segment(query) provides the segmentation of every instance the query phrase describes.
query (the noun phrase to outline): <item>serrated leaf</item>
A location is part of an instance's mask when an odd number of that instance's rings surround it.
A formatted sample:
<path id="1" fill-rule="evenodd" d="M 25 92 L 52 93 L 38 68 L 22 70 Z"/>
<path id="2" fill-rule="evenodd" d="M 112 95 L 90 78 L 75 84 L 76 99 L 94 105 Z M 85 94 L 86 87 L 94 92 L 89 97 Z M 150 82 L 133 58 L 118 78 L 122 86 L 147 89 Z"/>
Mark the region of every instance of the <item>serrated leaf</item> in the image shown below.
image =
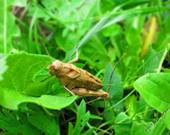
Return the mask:
<path id="1" fill-rule="evenodd" d="M 149 73 L 151 74 L 147 74 L 141 77 L 137 80 L 135 81 L 134 86 L 135 88 L 145 100 L 149 105 L 153 107 L 157 110 L 161 112 L 165 111 L 170 105 L 170 74 L 168 73 Z"/>

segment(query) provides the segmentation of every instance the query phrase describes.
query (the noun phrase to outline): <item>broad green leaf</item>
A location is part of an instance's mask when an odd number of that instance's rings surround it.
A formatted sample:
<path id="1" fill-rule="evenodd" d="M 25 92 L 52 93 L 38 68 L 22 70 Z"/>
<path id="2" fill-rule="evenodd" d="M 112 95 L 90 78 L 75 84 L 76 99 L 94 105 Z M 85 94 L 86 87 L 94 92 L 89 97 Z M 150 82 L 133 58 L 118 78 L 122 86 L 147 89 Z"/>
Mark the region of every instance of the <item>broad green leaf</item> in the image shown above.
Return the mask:
<path id="1" fill-rule="evenodd" d="M 42 55 L 38 55 L 23 53 L 19 53 L 17 54 L 13 54 L 8 56 L 6 60 L 7 66 L 8 66 L 8 70 L 4 73 L 3 78 L 4 78 L 3 81 L 0 82 L 0 87 L 8 88 L 9 89 L 13 89 L 20 92 L 30 95 L 35 95 L 37 96 L 42 94 L 40 93 L 46 93 L 50 88 L 48 85 L 51 79 L 46 80 L 42 81 L 36 80 L 33 79 L 34 75 L 42 69 L 44 68 L 48 68 L 48 65 L 52 62 L 53 58 Z M 50 79 L 50 76 L 46 76 L 49 77 Z M 35 91 L 34 92 L 34 93 L 31 92 Z"/>
<path id="2" fill-rule="evenodd" d="M 48 66 L 51 62 L 53 59 L 47 56 L 30 54 L 24 53 L 19 53 L 17 54 L 13 54 L 8 56 L 6 60 L 7 62 L 8 69 L 6 71 L 3 75 L 3 79 L 0 83 L 0 96 L 1 96 L 0 100 L 0 104 L 5 107 L 11 109 L 17 109 L 19 104 L 27 102 L 34 103 L 50 109 L 55 109 L 59 110 L 67 106 L 73 102 L 76 98 L 75 96 L 68 97 L 66 96 L 58 96 L 54 94 L 58 92 L 53 93 L 52 86 L 57 81 L 49 75 L 45 76 L 48 78 L 52 78 L 50 79 L 43 79 L 45 80 L 39 79 L 35 79 L 35 75 L 44 68 L 48 67 Z M 51 94 L 52 95 L 47 95 L 47 94 Z"/>
<path id="3" fill-rule="evenodd" d="M 75 96 L 71 96 L 69 97 L 63 96 L 47 95 L 43 95 L 39 97 L 28 96 L 24 94 L 22 94 L 17 91 L 13 89 L 7 89 L 0 87 L 1 88 L 0 103 L 3 107 L 16 110 L 21 103 L 25 103 L 27 102 L 31 103 L 35 103 L 41 106 L 45 107 L 49 109 L 55 109 L 59 110 L 67 106 L 73 102 L 76 98 Z"/>
<path id="4" fill-rule="evenodd" d="M 170 105 L 170 74 L 168 73 L 149 73 L 151 74 L 147 74 L 141 77 L 137 80 L 135 81 L 134 86 L 135 88 L 145 100 L 149 105 L 153 107 L 157 110 L 161 112 L 165 111 Z"/>

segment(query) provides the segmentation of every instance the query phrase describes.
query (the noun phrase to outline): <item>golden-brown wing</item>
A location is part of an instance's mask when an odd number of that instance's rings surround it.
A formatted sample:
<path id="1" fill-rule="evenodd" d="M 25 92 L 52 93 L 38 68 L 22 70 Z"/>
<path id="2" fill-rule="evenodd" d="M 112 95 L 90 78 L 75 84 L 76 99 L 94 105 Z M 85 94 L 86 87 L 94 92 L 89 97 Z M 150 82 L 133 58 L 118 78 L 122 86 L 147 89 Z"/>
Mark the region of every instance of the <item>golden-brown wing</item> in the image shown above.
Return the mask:
<path id="1" fill-rule="evenodd" d="M 72 64 L 68 63 L 64 63 L 58 60 L 56 60 L 56 61 L 51 64 L 53 65 L 50 65 L 50 72 L 52 72 L 52 74 L 56 75 L 56 76 L 62 83 L 65 86 L 69 89 L 78 88 L 84 88 L 92 90 L 97 90 L 101 88 L 102 88 L 102 86 L 101 82 L 98 78 L 94 76 L 90 73 L 80 68 L 79 68 Z"/>
<path id="2" fill-rule="evenodd" d="M 80 69 L 80 75 L 77 79 L 76 77 L 77 87 L 89 89 L 93 90 L 97 90 L 102 88 L 102 86 L 101 81 L 90 73 L 82 69 Z"/>
<path id="3" fill-rule="evenodd" d="M 70 91 L 77 95 L 82 96 L 93 96 L 107 98 L 109 97 L 109 94 L 106 92 L 102 90 L 97 91 L 89 90 L 85 88 L 75 88 Z"/>
<path id="4" fill-rule="evenodd" d="M 68 78 L 70 78 L 70 82 L 69 82 L 67 87 L 70 88 L 84 88 L 93 90 L 97 90 L 101 88 L 102 88 L 102 86 L 101 82 L 98 78 L 94 76 L 90 73 L 82 69 L 77 67 L 72 64 L 69 64 L 69 67 L 68 65 L 64 65 L 68 68 L 71 67 L 71 69 L 69 73 L 68 71 L 65 77 Z"/>

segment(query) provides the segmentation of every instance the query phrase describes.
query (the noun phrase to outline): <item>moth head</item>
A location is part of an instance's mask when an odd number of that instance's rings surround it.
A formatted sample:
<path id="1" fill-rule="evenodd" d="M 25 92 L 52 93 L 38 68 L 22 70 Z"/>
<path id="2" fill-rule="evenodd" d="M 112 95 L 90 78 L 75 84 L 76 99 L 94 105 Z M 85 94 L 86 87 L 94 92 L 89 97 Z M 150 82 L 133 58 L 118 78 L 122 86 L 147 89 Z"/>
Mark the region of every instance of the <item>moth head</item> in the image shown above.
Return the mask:
<path id="1" fill-rule="evenodd" d="M 62 62 L 58 60 L 55 60 L 49 67 L 49 72 L 54 75 L 58 75 L 58 72 L 59 74 L 62 67 Z"/>

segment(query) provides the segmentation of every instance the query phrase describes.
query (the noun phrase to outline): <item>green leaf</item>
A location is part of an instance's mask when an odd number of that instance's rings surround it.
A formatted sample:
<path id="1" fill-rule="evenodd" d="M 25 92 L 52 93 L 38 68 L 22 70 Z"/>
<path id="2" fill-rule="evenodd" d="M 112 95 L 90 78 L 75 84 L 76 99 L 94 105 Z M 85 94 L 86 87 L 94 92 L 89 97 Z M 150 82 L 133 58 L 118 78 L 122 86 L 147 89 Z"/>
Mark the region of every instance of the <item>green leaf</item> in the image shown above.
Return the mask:
<path id="1" fill-rule="evenodd" d="M 137 100 L 136 96 L 132 95 L 133 96 L 129 96 L 126 101 L 125 103 L 127 110 L 127 114 L 131 117 L 132 117 L 139 111 L 136 109 L 139 109 L 138 105 L 137 107 L 138 103 L 137 105 Z"/>
<path id="2" fill-rule="evenodd" d="M 42 94 L 42 93 L 46 93 L 50 88 L 47 84 L 51 81 L 49 80 L 51 79 L 42 81 L 36 80 L 38 81 L 34 80 L 34 75 L 38 73 L 37 72 L 44 68 L 47 68 L 50 63 L 51 63 L 53 59 L 50 57 L 49 57 L 42 55 L 38 55 L 23 53 L 19 53 L 17 54 L 13 54 L 8 56 L 6 60 L 7 62 L 8 70 L 4 73 L 3 78 L 4 78 L 3 81 L 0 82 L 0 87 L 2 87 L 10 89 L 14 89 L 24 94 L 31 95 L 35 95 L 33 92 L 38 93 L 36 96 L 38 96 Z M 49 77 L 50 79 L 50 76 L 46 76 Z"/>
<path id="3" fill-rule="evenodd" d="M 0 69 L 0 81 L 3 79 L 2 74 L 7 70 L 6 61 L 6 57 L 5 56 L 0 54 L 0 66 L 1 64 Z"/>
<path id="4" fill-rule="evenodd" d="M 154 126 L 151 131 L 150 135 L 163 135 L 164 133 L 165 128 L 166 130 L 166 124 L 165 126 L 164 120 L 165 116 L 163 114 L 154 125 Z"/>
<path id="5" fill-rule="evenodd" d="M 17 6 L 22 7 L 26 7 L 27 3 L 27 0 L 15 0 L 15 1 L 14 5 Z"/>
<path id="6" fill-rule="evenodd" d="M 92 135 L 94 130 L 95 129 L 91 128 L 89 129 L 83 133 L 81 134 L 84 135 Z"/>
<path id="7" fill-rule="evenodd" d="M 89 120 L 90 118 L 95 118 L 93 116 L 91 117 L 91 116 L 90 112 L 86 112 L 86 104 L 84 100 L 83 99 L 77 109 L 76 123 L 74 128 L 72 132 L 71 131 L 71 129 L 69 129 L 69 132 L 72 133 L 74 135 L 74 134 L 79 135 L 81 135 L 84 128 L 87 124 L 87 123 Z M 70 128 L 72 128 L 71 124 L 70 126 L 69 124 Z"/>
<path id="8" fill-rule="evenodd" d="M 88 40 L 92 38 L 95 34 L 103 29 L 113 25 L 114 24 L 131 17 L 136 17 L 134 16 L 141 15 L 156 12 L 160 11 L 161 10 L 165 10 L 168 8 L 161 8 L 157 6 L 150 8 L 152 7 L 135 8 L 134 8 L 127 10 L 123 11 L 119 11 L 120 8 L 132 2 L 130 1 L 124 3 L 123 4 L 118 6 L 118 7 L 113 9 L 109 14 L 107 14 L 100 19 L 101 20 L 97 23 L 90 29 L 89 30 L 76 46 L 69 52 L 68 51 L 68 56 L 72 57 L 75 52 L 81 47 L 86 44 Z"/>
<path id="9" fill-rule="evenodd" d="M 96 11 L 96 0 L 92 0 L 94 1 L 85 1 L 87 2 L 81 1 L 69 1 L 61 2 L 62 4 L 58 7 L 58 11 L 57 18 L 59 21 L 64 27 L 64 28 L 61 32 L 57 32 L 56 41 L 59 47 L 63 49 L 64 51 L 68 51 L 72 49 L 78 43 L 80 39 L 84 34 L 89 29 L 93 22 L 93 19 L 89 19 L 89 17 L 94 17 L 92 16 Z M 66 10 L 64 9 L 67 9 L 67 12 L 65 12 Z"/>
<path id="10" fill-rule="evenodd" d="M 0 87 L 1 89 L 1 93 L 0 97 L 1 97 L 0 101 L 0 105 L 2 105 L 4 107 L 11 109 L 18 109 L 18 105 L 21 105 L 19 104 L 27 102 L 31 103 L 35 103 L 41 106 L 45 107 L 49 109 L 55 109 L 59 110 L 71 104 L 77 97 L 75 96 L 66 97 L 62 96 L 48 95 L 43 95 L 39 97 L 28 96 L 20 93 L 12 89 L 7 89 Z"/>
<path id="11" fill-rule="evenodd" d="M 141 121 L 137 122 L 139 121 L 134 121 L 132 125 L 131 131 L 131 135 L 148 135 L 150 130 L 149 129 L 150 125 L 151 125 L 153 124 L 148 122 L 147 124 L 145 121 Z"/>
<path id="12" fill-rule="evenodd" d="M 95 67 L 99 69 L 104 68 L 104 64 L 105 66 L 109 61 L 109 57 L 107 56 L 107 52 L 106 48 L 105 48 L 103 43 L 102 43 L 101 39 L 96 36 L 94 36 L 94 38 L 89 42 L 88 43 L 86 46 L 83 46 L 80 54 L 80 59 L 85 60 L 87 63 L 88 64 L 95 68 Z"/>
<path id="13" fill-rule="evenodd" d="M 51 93 L 52 91 L 52 84 L 55 83 L 55 79 L 38 80 L 34 79 L 37 72 L 46 67 L 51 63 L 52 59 L 52 58 L 46 56 L 23 53 L 18 53 L 20 54 L 13 54 L 8 56 L 7 59 L 7 63 L 8 67 L 7 71 L 3 74 L 3 79 L 0 83 L 0 96 L 1 96 L 0 100 L 0 104 L 5 107 L 11 109 L 18 109 L 18 105 L 25 102 L 35 103 L 44 107 L 51 109 L 55 109 L 59 110 L 67 106 L 73 102 L 76 98 L 76 96 L 67 97 L 67 96 L 48 95 L 46 95 Z M 49 74 L 47 77 L 51 78 L 50 77 Z"/>
<path id="14" fill-rule="evenodd" d="M 153 107 L 157 110 L 161 112 L 165 111 L 170 105 L 170 74 L 168 73 L 149 73 L 151 74 L 147 74 L 141 77 L 137 80 L 135 81 L 134 86 L 135 88 L 145 100 L 149 105 Z"/>
<path id="15" fill-rule="evenodd" d="M 15 18 L 13 14 L 12 13 L 12 8 L 9 9 L 11 10 L 8 10 L 11 5 L 12 7 L 14 0 L 6 1 L 8 0 L 1 0 L 0 3 L 1 6 L 0 9 L 1 14 L 0 19 L 0 29 L 1 33 L 0 34 L 0 52 L 6 53 L 10 51 L 12 48 L 12 39 L 18 35 L 19 35 L 19 29 L 18 29 L 16 24 L 15 23 Z"/>
<path id="16" fill-rule="evenodd" d="M 159 51 L 154 50 L 152 47 L 149 49 L 149 51 L 146 57 L 145 58 L 144 69 L 144 73 L 151 73 L 155 72 L 159 70 L 159 66 L 161 65 L 162 60 L 164 56 L 164 53 L 168 50 L 164 49 L 163 49 Z"/>
<path id="17" fill-rule="evenodd" d="M 69 121 L 68 131 L 68 135 L 73 135 L 74 130 L 73 127 L 72 123 L 70 122 Z"/>
<path id="18" fill-rule="evenodd" d="M 166 126 L 170 131 L 170 110 L 168 110 L 165 115 L 164 121 L 166 125 Z"/>
<path id="19" fill-rule="evenodd" d="M 103 35 L 106 37 L 110 37 L 115 36 L 121 33 L 122 31 L 121 27 L 119 26 L 121 25 L 115 24 L 114 24 L 109 27 L 104 28 L 102 31 Z"/>
<path id="20" fill-rule="evenodd" d="M 139 17 L 134 17 L 136 18 L 128 19 L 127 20 L 126 25 L 125 29 L 126 28 L 125 34 L 127 43 L 128 45 L 126 49 L 126 52 L 130 55 L 132 56 L 135 55 L 139 54 L 140 48 L 141 50 L 142 42 L 141 31 L 139 31 L 139 28 L 138 29 L 136 28 L 139 24 L 136 22 L 142 22 L 142 20 L 139 20 Z M 129 24 L 134 24 L 132 25 Z M 137 25 L 137 26 L 134 26 L 135 25 Z"/>
<path id="21" fill-rule="evenodd" d="M 35 109 L 34 107 L 34 109 L 30 114 L 28 117 L 28 120 L 29 122 L 40 130 L 44 132 L 45 134 L 50 135 L 58 135 L 60 134 L 59 123 L 56 119 L 55 117 L 47 115 L 46 113 L 39 109 Z"/>
<path id="22" fill-rule="evenodd" d="M 0 128 L 4 130 L 6 130 L 7 133 L 12 134 L 21 134 L 28 135 L 33 134 L 40 135 L 41 132 L 29 123 L 28 122 L 23 119 L 25 118 L 23 118 L 15 112 L 13 112 L 6 110 L 4 110 L 0 112 Z M 26 117 L 25 114 L 24 117 Z"/>
<path id="23" fill-rule="evenodd" d="M 85 121 L 85 118 L 87 114 L 86 111 L 86 104 L 84 100 L 82 100 L 79 106 L 77 111 L 76 124 L 74 130 L 74 134 L 80 135 L 78 134 L 80 134 L 82 129 L 84 125 L 83 126 L 83 121 Z"/>
<path id="24" fill-rule="evenodd" d="M 123 96 L 123 85 L 120 75 L 118 75 L 114 70 L 113 68 L 109 63 L 106 67 L 103 81 L 104 89 L 109 92 L 109 95 L 112 99 L 113 104 L 116 104 Z"/>
<path id="25" fill-rule="evenodd" d="M 115 119 L 115 124 L 113 125 L 115 130 L 116 135 L 122 135 L 123 134 L 130 135 L 131 123 L 132 125 L 130 118 L 123 112 L 122 112 L 118 114 Z"/>

